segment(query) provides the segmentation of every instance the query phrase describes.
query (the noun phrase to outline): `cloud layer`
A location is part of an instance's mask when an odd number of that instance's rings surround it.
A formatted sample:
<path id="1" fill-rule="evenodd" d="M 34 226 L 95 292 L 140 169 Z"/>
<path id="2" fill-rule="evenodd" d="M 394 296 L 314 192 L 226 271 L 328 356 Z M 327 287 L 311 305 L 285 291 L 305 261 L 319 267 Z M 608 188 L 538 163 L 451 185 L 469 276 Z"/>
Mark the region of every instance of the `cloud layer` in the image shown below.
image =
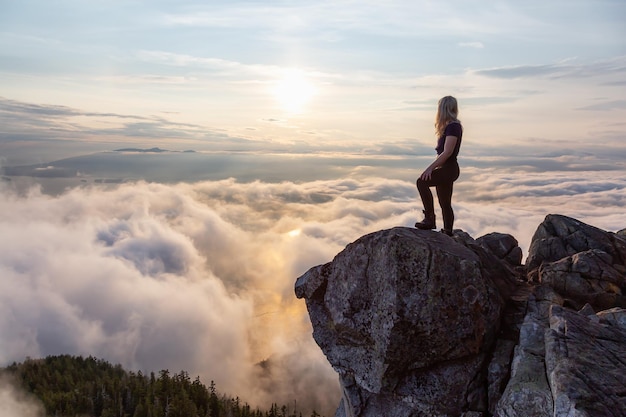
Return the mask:
<path id="1" fill-rule="evenodd" d="M 16 388 L 14 381 L 6 377 L 0 376 L 0 414 L 4 417 L 40 417 L 45 416 L 45 411 L 43 405 L 35 398 L 19 389 Z"/>
<path id="2" fill-rule="evenodd" d="M 54 4 L 38 0 L 33 3 L 16 2 L 0 16 L 0 91 L 0 167 L 46 163 L 40 171 L 78 173 L 70 184 L 80 186 L 64 193 L 69 178 L 38 178 L 45 193 L 30 188 L 30 178 L 0 178 L 0 362 L 57 353 L 92 354 L 137 369 L 184 368 L 253 403 L 309 398 L 313 406 L 336 402 L 335 377 L 311 338 L 305 308 L 292 296 L 293 279 L 311 266 L 328 261 L 349 242 L 370 231 L 399 225 L 412 226 L 421 211 L 413 181 L 433 157 L 432 122 L 439 96 L 456 95 L 465 129 L 461 178 L 455 188 L 456 225 L 476 237 L 494 231 L 514 234 L 525 251 L 537 225 L 547 213 L 563 213 L 611 231 L 625 227 L 623 216 L 626 160 L 623 85 L 626 72 L 624 1 L 584 2 L 573 8 L 563 1 L 541 5 L 508 0 L 491 4 L 483 2 L 381 1 L 343 2 L 123 2 Z M 275 89 L 296 69 L 317 92 L 302 114 L 289 115 L 281 107 Z M 102 153 L 90 158 L 61 159 L 121 148 L 157 147 L 179 151 L 194 149 L 197 154 L 110 158 Z M 98 178 L 115 182 L 140 179 L 148 181 L 105 186 L 95 184 Z"/>
<path id="3" fill-rule="evenodd" d="M 0 200 L 2 240 L 0 246 L 0 364 L 53 354 L 94 355 L 136 370 L 187 370 L 205 381 L 215 380 L 220 390 L 240 396 L 244 401 L 260 405 L 297 400 L 298 404 L 331 413 L 339 400 L 336 376 L 313 341 L 304 303 L 293 296 L 294 279 L 311 267 L 328 261 L 348 243 L 369 232 L 396 226 L 412 226 L 421 208 L 412 182 L 371 177 L 347 179 L 272 183 L 228 180 L 170 184 L 137 182 L 110 187 L 91 186 L 72 189 L 55 197 L 43 194 L 35 187 L 25 194 L 16 194 L 5 185 Z M 561 213 L 612 231 L 626 227 L 624 213 L 626 181 L 620 171 L 555 171 L 551 174 L 467 167 L 455 191 L 456 226 L 476 237 L 495 231 L 514 234 L 525 252 L 536 227 L 547 213 Z"/>

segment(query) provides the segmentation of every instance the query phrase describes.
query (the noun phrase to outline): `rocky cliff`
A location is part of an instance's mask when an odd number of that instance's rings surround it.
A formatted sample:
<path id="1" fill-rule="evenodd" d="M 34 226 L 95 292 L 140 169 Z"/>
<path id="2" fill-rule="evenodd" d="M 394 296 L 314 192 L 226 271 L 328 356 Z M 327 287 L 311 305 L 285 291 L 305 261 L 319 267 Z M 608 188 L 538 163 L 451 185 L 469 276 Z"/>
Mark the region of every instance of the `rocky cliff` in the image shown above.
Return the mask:
<path id="1" fill-rule="evenodd" d="M 476 239 L 457 229 L 452 237 L 437 232 L 398 227 L 366 235 L 346 247 L 332 262 L 314 267 L 296 280 L 296 296 L 305 299 L 313 327 L 314 338 L 338 374 L 344 394 L 335 417 L 500 416 L 626 416 L 626 232 L 610 233 L 564 216 L 548 215 L 533 237 L 525 266 L 521 264 L 522 253 L 514 237 L 496 232 Z"/>

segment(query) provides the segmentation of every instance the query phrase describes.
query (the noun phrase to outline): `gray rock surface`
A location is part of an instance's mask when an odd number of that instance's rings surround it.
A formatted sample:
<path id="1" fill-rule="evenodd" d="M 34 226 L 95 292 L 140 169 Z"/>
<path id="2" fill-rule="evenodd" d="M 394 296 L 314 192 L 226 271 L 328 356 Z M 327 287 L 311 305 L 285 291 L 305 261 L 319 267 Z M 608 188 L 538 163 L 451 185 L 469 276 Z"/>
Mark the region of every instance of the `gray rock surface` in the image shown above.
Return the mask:
<path id="1" fill-rule="evenodd" d="M 612 263 L 611 255 L 601 250 L 591 249 L 574 254 L 557 261 L 544 263 L 538 269 L 539 281 L 553 288 L 569 300 L 573 307 L 580 308 L 588 303 L 596 310 L 607 309 L 618 305 L 626 308 L 626 298 L 623 294 L 625 284 L 624 273 L 618 271 Z"/>
<path id="2" fill-rule="evenodd" d="M 533 236 L 526 263 L 529 279 L 549 285 L 562 295 L 574 309 L 580 309 L 588 302 L 595 311 L 616 307 L 626 307 L 626 239 L 621 235 L 604 231 L 571 218 L 558 215 L 548 215 Z"/>
<path id="3" fill-rule="evenodd" d="M 548 215 L 534 234 L 525 266 L 521 264 L 517 242 L 512 236 L 494 232 L 475 240 L 463 231 L 455 230 L 453 238 L 436 232 L 397 227 L 366 235 L 346 247 L 333 261 L 310 269 L 296 281 L 296 296 L 305 299 L 314 330 L 313 336 L 338 374 L 344 394 L 335 417 L 503 416 L 606 417 L 626 416 L 626 237 L 622 231 L 613 234 L 564 216 Z"/>
<path id="4" fill-rule="evenodd" d="M 550 328 L 545 335 L 546 347 L 545 352 L 546 368 L 554 401 L 554 416 L 609 416 L 614 417 L 626 415 L 626 329 L 614 322 L 608 321 L 601 322 L 572 310 L 554 305 L 550 312 Z"/>
<path id="5" fill-rule="evenodd" d="M 489 250 L 500 259 L 514 266 L 518 266 L 521 265 L 523 254 L 517 240 L 512 235 L 495 232 L 493 232 L 476 239 L 476 242 Z"/>
<path id="6" fill-rule="evenodd" d="M 562 303 L 562 299 L 548 287 L 539 287 L 530 296 L 528 302 L 528 311 L 520 329 L 518 342 L 516 346 L 512 363 L 510 378 L 498 403 L 492 404 L 494 408 L 493 415 L 500 417 L 550 416 L 553 408 L 553 399 L 545 369 L 545 345 L 544 334 L 549 325 L 549 311 L 551 306 Z"/>
<path id="7" fill-rule="evenodd" d="M 622 235 L 607 232 L 566 216 L 552 214 L 547 216 L 534 233 L 526 262 L 529 279 L 534 280 L 542 263 L 547 262 L 555 262 L 578 253 L 590 250 L 597 250 L 602 251 L 610 255 L 610 263 L 618 268 L 622 273 L 626 272 L 626 241 Z"/>
<path id="8" fill-rule="evenodd" d="M 528 302 L 528 310 L 520 332 L 510 379 L 495 409 L 494 416 L 526 416 L 530 415 L 564 417 L 609 417 L 626 416 L 626 336 L 623 325 L 626 321 L 624 310 L 615 306 L 624 306 L 624 292 L 626 288 L 626 242 L 621 235 L 604 231 L 565 216 L 548 215 L 533 237 L 527 262 L 529 280 L 541 283 L 534 287 Z M 595 314 L 594 309 L 610 309 Z"/>
<path id="9" fill-rule="evenodd" d="M 313 336 L 339 375 L 345 391 L 344 403 L 350 402 L 355 416 L 457 416 L 466 411 L 479 411 L 486 406 L 486 388 L 472 383 L 487 377 L 481 373 L 497 334 L 504 301 L 495 284 L 496 272 L 481 262 L 481 257 L 467 247 L 440 233 L 404 228 L 396 228 L 367 235 L 349 245 L 331 263 L 313 268 L 296 281 L 296 296 L 305 298 L 314 329 Z M 485 251 L 477 245 L 477 251 Z"/>

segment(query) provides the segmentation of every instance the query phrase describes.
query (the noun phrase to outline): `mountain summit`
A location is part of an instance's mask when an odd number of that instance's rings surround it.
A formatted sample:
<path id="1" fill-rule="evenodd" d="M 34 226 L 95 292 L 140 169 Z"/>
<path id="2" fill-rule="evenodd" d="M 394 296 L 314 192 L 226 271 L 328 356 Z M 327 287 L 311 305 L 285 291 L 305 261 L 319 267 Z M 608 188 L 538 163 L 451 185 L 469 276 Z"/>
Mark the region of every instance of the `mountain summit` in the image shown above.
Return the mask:
<path id="1" fill-rule="evenodd" d="M 399 227 L 366 235 L 346 247 L 332 262 L 312 268 L 295 281 L 296 296 L 305 299 L 313 328 L 313 337 L 339 375 L 343 396 L 335 417 L 504 416 L 625 416 L 626 404 L 626 235 L 604 231 L 565 216 L 548 215 L 533 237 L 526 266 L 521 264 L 522 253 L 514 237 L 496 232 L 475 240 L 458 229 L 452 238 L 436 232 Z"/>

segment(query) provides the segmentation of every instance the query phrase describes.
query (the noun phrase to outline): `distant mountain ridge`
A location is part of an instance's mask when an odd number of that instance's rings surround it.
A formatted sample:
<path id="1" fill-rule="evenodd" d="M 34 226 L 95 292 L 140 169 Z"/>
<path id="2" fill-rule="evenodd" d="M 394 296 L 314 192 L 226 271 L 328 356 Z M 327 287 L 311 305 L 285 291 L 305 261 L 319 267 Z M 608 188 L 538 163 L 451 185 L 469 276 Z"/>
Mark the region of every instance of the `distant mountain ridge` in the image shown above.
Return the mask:
<path id="1" fill-rule="evenodd" d="M 115 149 L 114 152 L 130 152 L 149 153 L 153 153 L 170 152 L 170 151 L 158 148 L 159 147 L 154 147 L 152 148 L 147 149 L 135 148 L 127 148 Z"/>
<path id="2" fill-rule="evenodd" d="M 204 152 L 192 150 L 176 151 L 154 147 L 150 148 L 121 148 L 114 150 L 76 156 L 48 162 L 34 164 L 10 166 L 0 165 L 0 175 L 5 176 L 7 181 L 12 177 L 29 177 L 45 179 L 68 179 L 67 183 L 78 180 L 84 183 L 98 182 L 103 183 L 114 183 L 139 180 L 166 183 L 212 181 L 234 178 L 238 181 L 247 182 L 258 180 L 269 182 L 283 182 L 287 177 L 294 182 L 333 179 L 345 175 L 346 168 L 352 169 L 366 164 L 376 165 L 382 162 L 345 158 L 341 156 L 321 158 L 316 154 L 295 156 L 288 154 L 281 154 L 246 152 Z"/>
<path id="3" fill-rule="evenodd" d="M 208 179 L 223 179 L 229 177 L 221 173 L 226 172 L 225 156 L 200 153 L 194 150 L 174 151 L 155 147 L 146 149 L 138 148 L 121 148 L 109 151 L 71 157 L 49 162 L 25 165 L 5 166 L 0 166 L 0 174 L 9 177 L 60 178 L 93 180 L 98 183 L 107 183 L 141 179 L 149 181 L 166 182 L 193 181 Z"/>
<path id="4" fill-rule="evenodd" d="M 149 148 L 145 149 L 141 148 L 127 148 L 115 149 L 114 152 L 125 152 L 148 153 L 157 153 L 172 152 L 174 153 L 178 152 L 187 153 L 193 153 L 197 152 L 194 150 L 174 151 L 170 150 L 162 149 L 158 147 L 152 147 L 154 148 Z"/>

